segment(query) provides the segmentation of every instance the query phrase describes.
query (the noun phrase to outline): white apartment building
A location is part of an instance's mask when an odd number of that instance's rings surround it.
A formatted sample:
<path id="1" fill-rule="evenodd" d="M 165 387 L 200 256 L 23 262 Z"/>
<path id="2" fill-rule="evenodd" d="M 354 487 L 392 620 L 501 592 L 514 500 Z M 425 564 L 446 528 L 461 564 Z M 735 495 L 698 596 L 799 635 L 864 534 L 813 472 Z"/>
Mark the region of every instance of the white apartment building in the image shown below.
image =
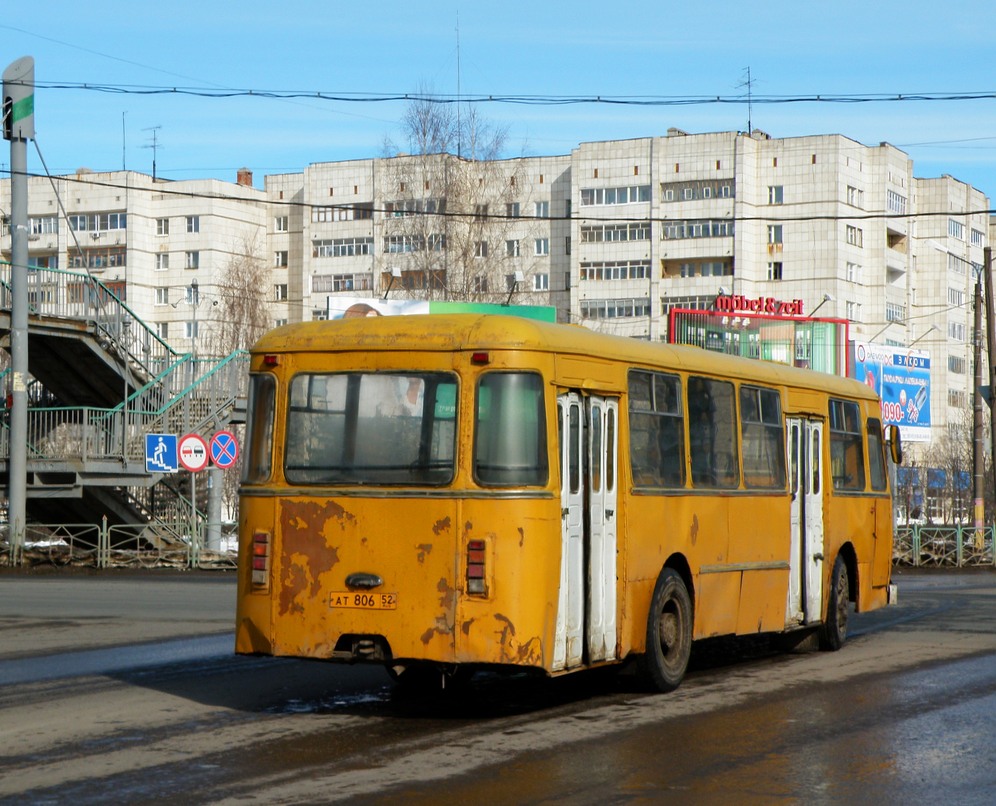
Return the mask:
<path id="1" fill-rule="evenodd" d="M 226 265 L 248 252 L 270 267 L 264 290 L 273 324 L 325 317 L 337 297 L 425 297 L 553 305 L 559 319 L 634 338 L 666 339 L 670 308 L 709 309 L 722 293 L 802 302 L 804 314 L 847 320 L 850 339 L 927 350 L 932 357 L 932 408 L 935 434 L 972 413 L 972 292 L 989 238 L 988 200 L 982 192 L 951 177 L 917 179 L 910 157 L 892 145 L 865 146 L 838 134 L 776 139 L 760 132 L 688 134 L 672 128 L 665 136 L 581 144 L 568 155 L 473 163 L 450 156 L 380 158 L 311 164 L 301 172 L 264 177 L 265 190 L 256 190 L 247 171 L 234 184 L 208 179 L 165 183 L 135 172 L 81 173 L 55 180 L 34 178 L 29 182 L 30 260 L 34 267 L 89 271 L 123 294 L 130 308 L 178 350 L 188 350 L 212 330 Z M 0 182 L 0 210 L 9 210 L 10 182 Z M 5 226 L 0 247 L 9 258 L 10 238 Z"/>

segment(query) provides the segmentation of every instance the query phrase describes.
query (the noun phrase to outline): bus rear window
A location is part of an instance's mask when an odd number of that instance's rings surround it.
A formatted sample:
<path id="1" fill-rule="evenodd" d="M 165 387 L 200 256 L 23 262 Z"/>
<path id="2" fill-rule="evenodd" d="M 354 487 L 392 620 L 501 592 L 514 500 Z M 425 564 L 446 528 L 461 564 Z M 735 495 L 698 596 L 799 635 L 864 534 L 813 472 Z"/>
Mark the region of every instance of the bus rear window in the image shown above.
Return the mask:
<path id="1" fill-rule="evenodd" d="M 441 485 L 449 483 L 454 476 L 456 423 L 456 376 L 444 373 L 348 373 L 344 374 L 299 374 L 291 381 L 286 433 L 285 476 L 289 483 L 310 484 Z"/>
<path id="2" fill-rule="evenodd" d="M 496 372 L 483 375 L 478 384 L 474 453 L 474 477 L 481 485 L 546 485 L 548 478 L 547 443 L 543 384 L 540 376 L 534 373 Z"/>

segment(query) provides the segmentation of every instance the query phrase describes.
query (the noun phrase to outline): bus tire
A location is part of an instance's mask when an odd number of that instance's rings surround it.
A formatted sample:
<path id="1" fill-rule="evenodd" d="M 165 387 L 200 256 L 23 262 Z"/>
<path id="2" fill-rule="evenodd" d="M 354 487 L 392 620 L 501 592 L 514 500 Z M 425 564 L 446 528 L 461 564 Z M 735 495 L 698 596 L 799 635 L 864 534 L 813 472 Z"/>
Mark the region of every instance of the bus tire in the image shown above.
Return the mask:
<path id="1" fill-rule="evenodd" d="M 833 567 L 826 618 L 819 630 L 819 644 L 821 649 L 825 651 L 835 651 L 840 649 L 846 639 L 847 630 L 849 595 L 849 583 L 847 571 L 843 558 L 838 555 Z"/>
<path id="2" fill-rule="evenodd" d="M 647 620 L 646 649 L 642 664 L 644 675 L 651 684 L 661 692 L 670 692 L 677 688 L 684 676 L 689 661 L 692 642 L 692 603 L 682 577 L 674 569 L 664 568 L 656 583 Z"/>

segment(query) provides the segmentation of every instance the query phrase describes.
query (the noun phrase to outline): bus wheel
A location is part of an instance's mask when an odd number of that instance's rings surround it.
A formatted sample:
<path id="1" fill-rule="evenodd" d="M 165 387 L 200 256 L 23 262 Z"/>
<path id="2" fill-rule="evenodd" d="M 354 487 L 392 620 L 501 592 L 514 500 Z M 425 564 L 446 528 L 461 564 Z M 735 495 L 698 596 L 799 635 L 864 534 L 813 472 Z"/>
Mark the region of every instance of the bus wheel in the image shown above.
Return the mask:
<path id="1" fill-rule="evenodd" d="M 675 570 L 665 568 L 657 580 L 648 616 L 646 650 L 643 660 L 643 675 L 660 691 L 668 692 L 677 688 L 684 676 L 689 660 L 692 641 L 692 605 L 687 589 L 681 577 Z"/>
<path id="2" fill-rule="evenodd" d="M 835 651 L 840 649 L 846 639 L 849 597 L 849 585 L 847 571 L 842 557 L 838 556 L 835 561 L 832 573 L 826 621 L 821 625 L 819 632 L 819 644 L 821 649 L 827 651 Z"/>

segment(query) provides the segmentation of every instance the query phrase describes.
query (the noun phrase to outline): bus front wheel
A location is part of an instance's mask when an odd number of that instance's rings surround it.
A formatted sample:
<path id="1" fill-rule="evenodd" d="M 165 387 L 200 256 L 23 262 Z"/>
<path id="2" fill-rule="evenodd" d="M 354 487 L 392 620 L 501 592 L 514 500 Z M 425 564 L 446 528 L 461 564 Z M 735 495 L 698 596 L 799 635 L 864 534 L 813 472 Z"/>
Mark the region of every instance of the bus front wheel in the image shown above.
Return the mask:
<path id="1" fill-rule="evenodd" d="M 832 572 L 827 611 L 827 616 L 819 631 L 819 644 L 821 649 L 828 651 L 835 651 L 841 648 L 846 638 L 847 630 L 849 595 L 849 584 L 846 566 L 842 557 L 838 556 L 835 561 Z"/>
<path id="2" fill-rule="evenodd" d="M 666 568 L 658 578 L 654 591 L 648 616 L 646 650 L 643 660 L 644 675 L 659 691 L 668 692 L 677 688 L 684 676 L 690 656 L 692 640 L 692 609 L 691 600 L 682 578 L 675 570 Z"/>

